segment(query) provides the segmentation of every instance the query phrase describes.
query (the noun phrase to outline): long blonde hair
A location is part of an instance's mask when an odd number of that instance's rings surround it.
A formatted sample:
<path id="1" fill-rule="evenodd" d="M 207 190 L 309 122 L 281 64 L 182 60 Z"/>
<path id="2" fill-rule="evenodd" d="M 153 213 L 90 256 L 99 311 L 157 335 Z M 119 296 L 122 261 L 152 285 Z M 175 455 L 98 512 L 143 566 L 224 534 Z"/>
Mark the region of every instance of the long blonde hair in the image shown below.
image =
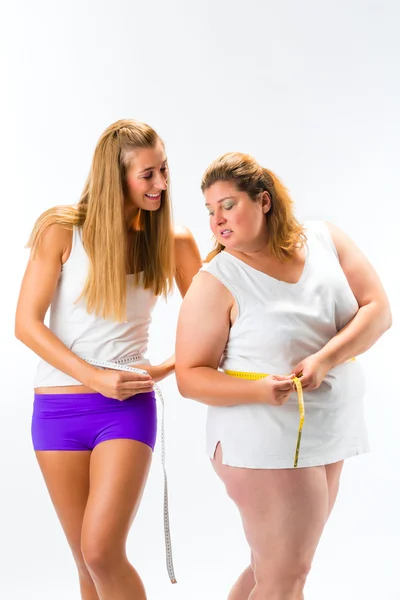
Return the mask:
<path id="1" fill-rule="evenodd" d="M 107 128 L 98 141 L 94 154 L 89 175 L 77 206 L 60 206 L 47 210 L 37 220 L 27 245 L 35 256 L 43 234 L 50 225 L 58 224 L 70 230 L 81 226 L 84 246 L 90 262 L 89 273 L 80 298 L 84 298 L 88 312 L 120 321 L 126 319 L 126 300 L 128 263 L 126 227 L 124 217 L 124 197 L 126 177 L 132 158 L 132 151 L 141 148 L 154 148 L 160 138 L 150 126 L 134 120 L 120 120 Z M 162 193 L 160 209 L 153 211 L 140 210 L 134 224 L 139 233 L 134 240 L 132 259 L 135 285 L 139 282 L 140 271 L 143 271 L 143 286 L 153 291 L 155 295 L 167 294 L 172 286 L 174 271 L 173 238 L 169 185 Z"/>
<path id="2" fill-rule="evenodd" d="M 230 152 L 223 155 L 214 160 L 204 173 L 201 185 L 202 193 L 218 181 L 224 181 L 233 183 L 239 191 L 246 192 L 253 201 L 257 201 L 260 193 L 267 190 L 271 199 L 271 207 L 266 216 L 268 225 L 269 241 L 272 255 L 284 262 L 291 259 L 296 249 L 304 244 L 306 240 L 304 229 L 295 218 L 293 211 L 293 202 L 287 190 L 277 176 L 272 172 L 260 166 L 254 158 L 246 154 Z M 207 257 L 205 262 L 208 262 L 226 247 L 215 240 L 214 247 Z"/>

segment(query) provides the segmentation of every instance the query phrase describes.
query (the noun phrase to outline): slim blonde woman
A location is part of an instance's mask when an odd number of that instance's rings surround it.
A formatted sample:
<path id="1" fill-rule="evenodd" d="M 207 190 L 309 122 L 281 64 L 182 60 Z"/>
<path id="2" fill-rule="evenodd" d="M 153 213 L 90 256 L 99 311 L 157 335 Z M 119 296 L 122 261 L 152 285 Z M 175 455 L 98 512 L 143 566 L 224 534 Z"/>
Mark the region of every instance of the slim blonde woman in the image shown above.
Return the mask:
<path id="1" fill-rule="evenodd" d="M 182 395 L 209 405 L 207 425 L 207 452 L 230 497 L 239 509 L 245 534 L 251 550 L 251 564 L 238 579 L 229 596 L 229 600 L 300 600 L 316 548 L 336 498 L 343 460 L 369 450 L 363 414 L 364 379 L 359 363 L 350 359 L 369 349 L 390 325 L 391 317 L 387 298 L 377 275 L 355 244 L 339 229 L 323 222 L 310 222 L 302 225 L 295 219 L 289 194 L 275 175 L 247 155 L 230 153 L 215 160 L 205 172 L 202 187 L 216 244 L 207 265 L 196 277 L 181 306 L 176 347 L 176 375 Z M 305 416 L 297 466 L 295 460 L 299 421 L 298 399 L 294 389 L 294 376 L 300 378 L 304 392 Z M 249 381 L 249 373 L 264 377 Z"/>
<path id="2" fill-rule="evenodd" d="M 16 336 L 41 358 L 36 377 L 32 430 L 32 440 L 40 468 L 78 569 L 82 600 L 144 600 L 146 596 L 142 581 L 126 556 L 125 548 L 128 532 L 138 509 L 149 470 L 156 437 L 156 407 L 153 385 L 174 371 L 174 357 L 154 366 L 145 358 L 151 314 L 158 296 L 169 293 L 174 278 L 183 296 L 202 263 L 196 245 L 188 229 L 173 230 L 171 220 L 167 158 L 163 142 L 152 128 L 138 121 L 122 120 L 112 125 L 103 133 L 96 147 L 88 180 L 78 205 L 50 209 L 39 218 L 30 237 L 31 255 L 22 284 L 16 315 Z M 98 369 L 84 359 L 109 361 L 115 364 L 145 368 L 148 374 Z M 44 317 L 50 305 L 50 327 L 44 325 Z"/>

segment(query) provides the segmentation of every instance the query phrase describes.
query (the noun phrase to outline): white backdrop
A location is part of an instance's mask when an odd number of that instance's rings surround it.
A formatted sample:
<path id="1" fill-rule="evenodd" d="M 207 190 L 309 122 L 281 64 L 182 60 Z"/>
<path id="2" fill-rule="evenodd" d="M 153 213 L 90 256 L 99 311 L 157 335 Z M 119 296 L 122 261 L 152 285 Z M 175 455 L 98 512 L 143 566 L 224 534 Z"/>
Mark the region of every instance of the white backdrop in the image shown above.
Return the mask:
<path id="1" fill-rule="evenodd" d="M 373 453 L 347 462 L 338 503 L 322 539 L 307 588 L 307 600 L 399 599 L 398 559 L 400 490 L 398 429 L 399 411 L 398 363 L 395 342 L 399 340 L 398 237 L 399 210 L 398 167 L 400 82 L 398 77 L 400 8 L 396 0 L 317 0 L 183 1 L 72 0 L 65 2 L 6 0 L 1 4 L 0 37 L 3 90 L 1 96 L 1 310 L 0 503 L 1 599 L 70 600 L 79 598 L 74 566 L 31 451 L 30 423 L 35 356 L 12 337 L 15 304 L 28 253 L 23 247 L 36 217 L 50 205 L 76 203 L 84 183 L 95 144 L 103 129 L 118 118 L 133 117 L 150 123 L 166 141 L 171 170 L 175 219 L 191 228 L 204 256 L 211 245 L 207 217 L 198 183 L 207 164 L 222 152 L 234 150 L 252 153 L 261 163 L 279 173 L 293 194 L 299 219 L 322 218 L 341 226 L 364 250 L 380 274 L 391 299 L 395 321 L 392 330 L 361 360 L 369 376 L 366 410 Z M 167 440 L 172 530 L 178 586 L 170 586 L 164 566 L 162 519 L 162 477 L 159 445 L 142 506 L 129 540 L 129 554 L 145 580 L 150 600 L 222 600 L 249 557 L 237 514 L 208 463 L 204 450 L 204 407 L 179 397 L 173 377 L 162 385 L 167 403 Z M 161 301 L 155 312 L 150 349 L 151 361 L 162 360 L 172 352 L 179 299 L 175 294 L 166 307 Z"/>

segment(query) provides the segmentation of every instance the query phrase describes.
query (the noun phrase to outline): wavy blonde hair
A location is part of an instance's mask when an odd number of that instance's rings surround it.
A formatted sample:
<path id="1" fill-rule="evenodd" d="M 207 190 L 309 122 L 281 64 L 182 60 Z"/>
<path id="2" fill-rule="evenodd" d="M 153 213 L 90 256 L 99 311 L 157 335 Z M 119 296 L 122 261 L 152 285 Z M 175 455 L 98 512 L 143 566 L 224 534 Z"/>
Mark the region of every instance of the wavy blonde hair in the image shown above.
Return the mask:
<path id="1" fill-rule="evenodd" d="M 260 166 L 254 158 L 246 154 L 230 152 L 223 155 L 214 160 L 205 172 L 202 179 L 201 187 L 202 193 L 218 181 L 232 182 L 238 190 L 247 193 L 252 200 L 256 202 L 262 192 L 267 191 L 271 199 L 271 207 L 266 216 L 268 226 L 269 240 L 272 255 L 284 262 L 291 259 L 296 249 L 302 246 L 307 241 L 303 226 L 297 221 L 293 213 L 293 202 L 287 190 L 277 176 L 272 172 Z M 208 262 L 226 247 L 215 240 L 215 246 L 204 261 Z"/>
<path id="2" fill-rule="evenodd" d="M 70 230 L 76 227 L 82 228 L 82 238 L 90 263 L 88 276 L 80 298 L 84 298 L 88 312 L 120 321 L 126 319 L 126 299 L 129 258 L 127 252 L 127 233 L 124 215 L 126 176 L 132 162 L 132 151 L 143 148 L 154 148 L 159 140 L 164 143 L 150 126 L 134 120 L 119 120 L 104 131 L 96 146 L 89 175 L 77 206 L 59 206 L 48 210 L 39 217 L 30 236 L 27 246 L 31 248 L 34 258 L 44 233 L 49 226 L 58 224 Z M 174 270 L 172 217 L 168 182 L 167 190 L 162 191 L 161 206 L 156 212 L 140 210 L 135 220 L 135 227 L 139 233 L 135 236 L 131 258 L 135 275 L 134 284 L 139 284 L 140 271 L 144 271 L 143 284 L 146 289 L 151 289 L 155 295 L 167 294 L 172 286 Z"/>

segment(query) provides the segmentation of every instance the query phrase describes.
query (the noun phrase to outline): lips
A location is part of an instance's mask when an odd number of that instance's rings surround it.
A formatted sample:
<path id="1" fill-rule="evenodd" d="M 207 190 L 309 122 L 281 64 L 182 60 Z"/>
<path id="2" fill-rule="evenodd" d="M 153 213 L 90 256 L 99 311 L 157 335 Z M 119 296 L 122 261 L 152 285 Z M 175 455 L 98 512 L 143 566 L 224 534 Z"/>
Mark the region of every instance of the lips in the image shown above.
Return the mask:
<path id="1" fill-rule="evenodd" d="M 148 200 L 156 201 L 160 199 L 161 197 L 161 192 L 157 194 L 145 194 L 146 198 L 150 199 Z"/>
<path id="2" fill-rule="evenodd" d="M 223 237 L 228 237 L 231 233 L 232 235 L 233 231 L 229 229 L 223 229 L 225 230 L 220 230 L 219 234 Z"/>

